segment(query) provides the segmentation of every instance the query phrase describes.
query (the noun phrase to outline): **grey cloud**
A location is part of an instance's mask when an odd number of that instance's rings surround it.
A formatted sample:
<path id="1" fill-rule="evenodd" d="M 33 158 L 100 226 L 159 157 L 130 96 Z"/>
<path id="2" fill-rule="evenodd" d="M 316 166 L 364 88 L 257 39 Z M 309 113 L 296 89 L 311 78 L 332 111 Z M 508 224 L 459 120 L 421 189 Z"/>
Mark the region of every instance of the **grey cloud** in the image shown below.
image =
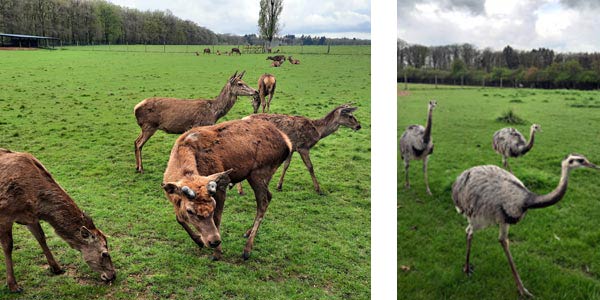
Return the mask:
<path id="1" fill-rule="evenodd" d="M 560 3 L 565 5 L 566 6 L 572 8 L 583 9 L 596 8 L 594 9 L 600 8 L 600 1 L 596 0 L 560 0 Z"/>
<path id="2" fill-rule="evenodd" d="M 415 5 L 417 4 L 436 3 L 440 5 L 440 7 L 446 10 L 464 10 L 468 11 L 472 14 L 476 15 L 485 13 L 484 0 L 397 0 L 397 7 L 398 15 L 404 14 L 414 9 Z"/>

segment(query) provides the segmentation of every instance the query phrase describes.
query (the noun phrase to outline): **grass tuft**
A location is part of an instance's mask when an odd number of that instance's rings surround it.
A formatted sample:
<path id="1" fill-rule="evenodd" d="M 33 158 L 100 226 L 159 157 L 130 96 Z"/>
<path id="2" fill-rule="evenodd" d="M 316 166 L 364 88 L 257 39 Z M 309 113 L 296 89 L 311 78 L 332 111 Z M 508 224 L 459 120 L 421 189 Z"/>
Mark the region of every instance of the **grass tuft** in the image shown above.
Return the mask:
<path id="1" fill-rule="evenodd" d="M 516 114 L 513 110 L 514 109 L 510 109 L 506 111 L 500 116 L 501 117 L 496 118 L 496 121 L 509 124 L 516 124 L 520 125 L 528 123 L 527 122 Z"/>

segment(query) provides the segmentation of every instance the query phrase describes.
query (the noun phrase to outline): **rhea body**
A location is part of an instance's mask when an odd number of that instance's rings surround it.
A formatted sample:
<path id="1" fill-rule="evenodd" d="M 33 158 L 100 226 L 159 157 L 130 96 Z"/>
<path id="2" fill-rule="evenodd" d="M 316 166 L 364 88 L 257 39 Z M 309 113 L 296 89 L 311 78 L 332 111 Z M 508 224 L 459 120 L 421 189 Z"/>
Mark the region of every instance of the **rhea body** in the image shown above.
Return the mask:
<path id="1" fill-rule="evenodd" d="M 516 128 L 504 128 L 499 130 L 494 133 L 492 146 L 495 151 L 503 157 L 502 161 L 504 168 L 512 172 L 508 164 L 508 158 L 511 157 L 516 158 L 524 155 L 530 151 L 534 145 L 535 135 L 536 132 L 541 132 L 541 126 L 537 124 L 532 124 L 530 128 L 530 137 L 528 142 L 525 138 Z"/>
<path id="2" fill-rule="evenodd" d="M 481 229 L 494 224 L 498 224 L 500 228 L 499 241 L 505 252 L 519 292 L 523 296 L 532 296 L 523 285 L 518 273 L 509 249 L 508 231 L 510 225 L 515 224 L 522 220 L 529 209 L 542 208 L 550 206 L 560 201 L 566 193 L 570 171 L 577 168 L 589 168 L 600 169 L 599 167 L 591 163 L 583 155 L 575 154 L 570 154 L 561 163 L 561 176 L 558 186 L 550 193 L 543 195 L 538 195 L 528 190 L 520 180 L 512 174 L 497 166 L 489 165 L 472 167 L 458 176 L 452 187 L 452 197 L 457 211 L 467 218 L 468 224 L 466 231 L 466 260 L 463 271 L 468 274 L 472 273 L 472 268 L 469 262 L 471 242 L 474 231 Z"/>

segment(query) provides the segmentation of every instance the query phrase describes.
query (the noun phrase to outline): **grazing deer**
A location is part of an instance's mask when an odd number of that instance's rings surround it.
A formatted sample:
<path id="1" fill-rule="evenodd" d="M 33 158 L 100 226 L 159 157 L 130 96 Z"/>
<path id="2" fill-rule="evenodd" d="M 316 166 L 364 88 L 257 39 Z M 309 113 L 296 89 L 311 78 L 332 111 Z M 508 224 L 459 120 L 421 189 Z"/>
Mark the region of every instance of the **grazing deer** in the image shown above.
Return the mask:
<path id="1" fill-rule="evenodd" d="M 162 185 L 167 197 L 174 206 L 177 221 L 186 231 L 197 245 L 201 247 L 207 245 L 214 249 L 213 260 L 222 259 L 222 252 L 220 230 L 221 217 L 226 197 L 226 187 L 230 185 L 247 179 L 255 193 L 257 211 L 253 225 L 247 230 L 244 236 L 248 238 L 243 253 L 243 258 L 248 259 L 253 246 L 254 239 L 272 197 L 268 189 L 268 185 L 274 173 L 281 164 L 291 153 L 291 144 L 288 138 L 271 123 L 260 120 L 234 120 L 210 126 L 194 127 L 179 137 L 172 149 L 167 167 L 165 171 Z M 196 233 L 188 224 L 192 225 L 197 231 Z"/>
<path id="2" fill-rule="evenodd" d="M 285 61 L 281 61 L 276 60 L 272 61 L 271 66 L 274 67 L 280 67 L 283 63 Z"/>
<path id="3" fill-rule="evenodd" d="M 259 105 L 263 104 L 262 105 L 262 112 L 265 113 L 265 107 L 267 108 L 267 112 L 271 111 L 270 110 L 270 104 L 274 94 L 276 86 L 276 81 L 275 77 L 271 74 L 264 73 L 259 79 L 258 82 L 258 94 L 253 96 L 253 100 L 252 104 L 255 115 L 258 111 Z M 267 94 L 269 97 L 268 101 L 266 101 Z"/>
<path id="4" fill-rule="evenodd" d="M 158 97 L 147 98 L 136 105 L 134 111 L 138 124 L 141 128 L 142 132 L 134 142 L 136 161 L 136 170 L 143 174 L 142 157 L 142 148 L 149 138 L 159 129 L 171 134 L 182 133 L 191 128 L 197 126 L 202 126 L 215 124 L 217 120 L 224 116 L 234 105 L 238 96 L 252 96 L 259 92 L 248 86 L 242 79 L 245 71 L 239 74 L 236 72 L 229 79 L 219 94 L 214 100 L 208 99 L 195 99 L 191 100 L 174 98 Z"/>
<path id="5" fill-rule="evenodd" d="M 216 52 L 217 55 L 221 55 L 221 53 L 218 49 Z"/>
<path id="6" fill-rule="evenodd" d="M 232 48 L 231 50 L 231 54 L 237 53 L 238 54 L 241 56 L 241 52 L 239 48 Z"/>
<path id="7" fill-rule="evenodd" d="M 203 54 L 210 54 L 211 52 L 210 48 L 206 48 L 203 50 Z"/>
<path id="8" fill-rule="evenodd" d="M 108 250 L 106 237 L 100 230 L 96 228 L 91 218 L 81 211 L 67 193 L 62 189 L 43 165 L 32 154 L 14 152 L 0 148 L 0 242 L 2 246 L 6 263 L 7 284 L 11 292 L 21 292 L 22 288 L 17 283 L 14 275 L 12 258 L 13 242 L 12 228 L 14 223 L 26 225 L 40 245 L 50 267 L 51 272 L 55 274 L 65 273 L 54 258 L 46 243 L 45 236 L 39 221 L 43 220 L 47 222 L 54 228 L 56 233 L 73 248 L 81 252 L 84 259 L 91 269 L 99 273 L 102 280 L 107 282 L 114 281 L 116 274 Z"/>
<path id="9" fill-rule="evenodd" d="M 293 59 L 292 56 L 289 56 L 288 59 L 291 64 L 300 64 L 300 61 L 296 59 Z"/>
<path id="10" fill-rule="evenodd" d="M 356 131 L 361 129 L 361 125 L 352 113 L 358 108 L 345 104 L 337 107 L 327 114 L 324 118 L 312 120 L 308 118 L 300 116 L 293 116 L 278 114 L 255 114 L 243 118 L 243 120 L 265 120 L 271 122 L 287 135 L 293 144 L 292 152 L 297 151 L 300 155 L 312 178 L 316 193 L 322 194 L 319 184 L 316 178 L 311 160 L 309 154 L 310 149 L 320 140 L 337 131 L 340 126 L 346 126 Z M 282 174 L 277 186 L 277 190 L 281 191 L 285 174 L 291 161 L 292 154 L 286 160 L 284 164 Z M 238 193 L 243 194 L 242 184 L 238 184 Z"/>

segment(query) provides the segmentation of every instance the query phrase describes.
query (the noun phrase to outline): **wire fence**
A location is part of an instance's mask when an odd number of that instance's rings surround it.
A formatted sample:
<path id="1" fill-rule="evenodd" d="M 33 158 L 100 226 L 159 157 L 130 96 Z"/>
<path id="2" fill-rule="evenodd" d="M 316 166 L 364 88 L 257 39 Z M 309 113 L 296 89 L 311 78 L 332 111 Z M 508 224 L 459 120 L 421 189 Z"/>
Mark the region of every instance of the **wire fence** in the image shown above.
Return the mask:
<path id="1" fill-rule="evenodd" d="M 320 45 L 278 46 L 273 48 L 271 54 L 264 52 L 261 46 L 233 45 L 108 45 L 102 44 L 100 45 L 70 46 L 63 46 L 59 49 L 63 49 L 81 51 L 103 51 L 126 52 L 172 53 L 191 53 L 201 55 L 205 55 L 204 50 L 209 49 L 211 54 L 231 55 L 232 48 L 238 48 L 242 54 L 267 54 L 271 55 L 282 54 L 318 54 L 341 55 L 370 55 L 371 49 L 371 45 Z"/>

